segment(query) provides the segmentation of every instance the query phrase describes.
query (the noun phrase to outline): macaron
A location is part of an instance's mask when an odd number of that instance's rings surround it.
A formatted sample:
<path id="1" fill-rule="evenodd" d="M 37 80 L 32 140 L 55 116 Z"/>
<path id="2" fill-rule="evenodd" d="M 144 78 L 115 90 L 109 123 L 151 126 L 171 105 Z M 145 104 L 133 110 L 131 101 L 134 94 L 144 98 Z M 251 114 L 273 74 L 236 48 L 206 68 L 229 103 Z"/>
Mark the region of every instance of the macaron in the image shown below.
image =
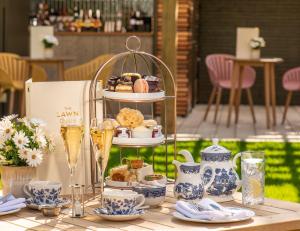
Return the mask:
<path id="1" fill-rule="evenodd" d="M 137 79 L 134 84 L 134 85 L 133 89 L 135 93 L 148 93 L 149 91 L 149 86 L 146 80 L 142 79 Z"/>

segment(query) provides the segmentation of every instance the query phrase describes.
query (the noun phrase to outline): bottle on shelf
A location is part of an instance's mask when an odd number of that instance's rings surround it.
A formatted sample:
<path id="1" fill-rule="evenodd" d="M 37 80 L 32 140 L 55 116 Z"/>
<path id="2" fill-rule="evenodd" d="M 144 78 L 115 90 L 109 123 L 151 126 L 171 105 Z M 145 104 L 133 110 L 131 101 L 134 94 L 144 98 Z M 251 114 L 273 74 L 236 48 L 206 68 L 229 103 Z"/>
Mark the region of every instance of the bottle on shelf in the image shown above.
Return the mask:
<path id="1" fill-rule="evenodd" d="M 101 13 L 100 9 L 96 9 L 95 19 L 94 24 L 95 27 L 97 32 L 99 32 L 103 30 L 103 25 L 101 17 Z"/>
<path id="2" fill-rule="evenodd" d="M 121 32 L 123 27 L 122 24 L 122 14 L 123 13 L 119 12 L 118 11 L 116 20 L 115 25 L 115 31 L 117 32 Z"/>
<path id="3" fill-rule="evenodd" d="M 99 32 L 103 31 L 111 33 L 114 32 L 127 32 L 125 31 L 136 32 L 151 31 L 152 18 L 151 3 L 145 3 L 145 1 L 133 0 L 53 0 L 36 0 L 38 3 L 36 9 L 30 15 L 30 25 L 53 25 L 56 31 L 78 32 L 87 31 Z M 154 0 L 146 0 L 150 2 Z"/>
<path id="4" fill-rule="evenodd" d="M 136 16 L 134 11 L 133 10 L 129 19 L 129 24 L 127 30 L 131 32 L 134 31 L 135 31 L 136 27 Z"/>

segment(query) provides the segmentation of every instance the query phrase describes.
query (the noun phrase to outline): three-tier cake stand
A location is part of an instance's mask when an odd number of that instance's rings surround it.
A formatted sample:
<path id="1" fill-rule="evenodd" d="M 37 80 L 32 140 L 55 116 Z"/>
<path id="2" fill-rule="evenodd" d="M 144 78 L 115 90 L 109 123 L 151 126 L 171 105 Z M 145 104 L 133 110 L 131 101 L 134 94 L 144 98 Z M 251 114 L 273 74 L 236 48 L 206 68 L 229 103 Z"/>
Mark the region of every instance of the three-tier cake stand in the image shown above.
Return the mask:
<path id="1" fill-rule="evenodd" d="M 124 104 L 128 107 L 135 109 L 141 104 L 150 109 L 152 120 L 154 117 L 154 103 L 162 103 L 163 108 L 164 117 L 162 126 L 163 136 L 156 138 L 139 139 L 129 138 L 120 138 L 114 137 L 113 141 L 113 145 L 118 146 L 119 150 L 120 160 L 121 162 L 123 156 L 122 153 L 123 148 L 134 148 L 139 156 L 139 148 L 152 148 L 152 164 L 154 169 L 155 146 L 165 145 L 165 173 L 168 178 L 168 166 L 170 149 L 168 149 L 169 144 L 174 146 L 173 157 L 176 158 L 176 85 L 175 80 L 168 66 L 160 59 L 153 55 L 140 50 L 141 44 L 141 40 L 136 36 L 127 37 L 126 44 L 125 44 L 127 51 L 115 55 L 102 65 L 99 68 L 91 82 L 89 100 L 90 120 L 97 117 L 97 113 L 103 113 L 103 119 L 107 118 L 107 106 L 109 102 L 116 102 L 119 110 L 122 109 Z M 160 91 L 151 93 L 130 93 L 112 92 L 105 88 L 103 90 L 103 94 L 100 98 L 96 95 L 97 89 L 97 84 L 101 79 L 98 77 L 109 79 L 110 76 L 103 76 L 103 74 L 107 69 L 112 68 L 109 70 L 117 70 L 116 64 L 120 63 L 121 74 L 126 70 L 130 69 L 131 72 L 139 72 L 141 66 L 145 67 L 147 73 L 142 74 L 154 75 L 160 79 Z M 93 190 L 95 189 L 95 183 L 97 180 L 97 169 L 93 153 L 91 153 L 91 179 Z M 102 100 L 103 110 L 99 110 L 96 102 Z M 171 102 L 174 108 L 171 112 L 167 110 L 167 104 Z M 173 120 L 173 125 L 171 131 L 168 128 L 168 120 Z M 136 48 L 132 49 L 130 46 L 134 41 Z M 133 65 L 128 65 L 129 59 Z M 166 88 L 166 83 L 168 83 L 168 88 Z M 108 86 L 105 82 L 104 86 Z"/>

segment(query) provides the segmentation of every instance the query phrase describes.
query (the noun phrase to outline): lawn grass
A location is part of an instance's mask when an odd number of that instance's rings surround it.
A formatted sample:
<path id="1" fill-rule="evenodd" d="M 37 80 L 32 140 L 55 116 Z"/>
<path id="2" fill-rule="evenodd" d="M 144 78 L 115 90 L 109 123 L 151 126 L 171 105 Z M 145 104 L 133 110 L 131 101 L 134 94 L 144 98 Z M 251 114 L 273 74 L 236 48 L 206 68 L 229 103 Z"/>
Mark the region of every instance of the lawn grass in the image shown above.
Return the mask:
<path id="1" fill-rule="evenodd" d="M 266 173 L 265 180 L 266 184 L 265 191 L 265 196 L 276 199 L 298 202 L 300 202 L 300 143 L 292 143 L 284 142 L 280 143 L 276 142 L 229 142 L 220 142 L 221 145 L 232 151 L 233 155 L 241 151 L 250 150 L 257 150 L 264 151 L 266 155 Z M 201 140 L 199 141 L 177 142 L 177 150 L 186 149 L 190 151 L 193 155 L 195 160 L 199 163 L 200 159 L 199 151 L 212 144 L 208 141 Z M 165 149 L 164 145 L 159 147 L 155 148 L 155 171 L 158 173 L 164 173 L 165 169 Z M 113 146 L 110 158 L 108 168 L 119 165 L 120 161 L 119 149 Z M 173 148 L 171 144 L 169 147 L 170 153 L 168 159 L 168 176 L 172 178 L 174 175 L 174 167 L 171 163 L 173 159 Z M 142 156 L 145 162 L 152 163 L 152 149 L 140 149 L 140 156 Z M 132 158 L 136 157 L 138 153 L 133 149 L 122 149 L 122 156 Z M 181 160 L 183 159 L 179 158 L 177 159 Z"/>

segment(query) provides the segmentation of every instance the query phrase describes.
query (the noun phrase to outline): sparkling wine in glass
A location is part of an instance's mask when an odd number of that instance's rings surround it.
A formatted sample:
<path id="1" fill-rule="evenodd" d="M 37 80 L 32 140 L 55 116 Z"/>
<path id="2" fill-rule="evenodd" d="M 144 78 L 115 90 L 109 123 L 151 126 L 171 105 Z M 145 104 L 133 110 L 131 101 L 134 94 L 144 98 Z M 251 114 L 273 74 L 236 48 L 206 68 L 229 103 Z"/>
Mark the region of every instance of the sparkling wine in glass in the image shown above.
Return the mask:
<path id="1" fill-rule="evenodd" d="M 102 123 L 97 123 L 97 119 L 92 119 L 90 129 L 90 135 L 94 151 L 95 161 L 96 159 L 98 169 L 100 174 L 101 188 L 101 194 L 103 191 L 104 179 L 104 175 L 107 165 L 111 148 L 112 144 L 112 140 L 114 135 L 114 127 L 111 121 L 110 120 L 106 120 Z M 101 201 L 101 207 L 103 204 L 101 199 Z"/>
<path id="2" fill-rule="evenodd" d="M 67 158 L 70 170 L 71 176 L 73 176 L 80 154 L 81 145 L 83 134 L 83 130 L 84 130 L 82 125 L 68 125 L 64 126 L 61 126 L 61 135 L 64 141 L 64 143 L 67 155 Z"/>

